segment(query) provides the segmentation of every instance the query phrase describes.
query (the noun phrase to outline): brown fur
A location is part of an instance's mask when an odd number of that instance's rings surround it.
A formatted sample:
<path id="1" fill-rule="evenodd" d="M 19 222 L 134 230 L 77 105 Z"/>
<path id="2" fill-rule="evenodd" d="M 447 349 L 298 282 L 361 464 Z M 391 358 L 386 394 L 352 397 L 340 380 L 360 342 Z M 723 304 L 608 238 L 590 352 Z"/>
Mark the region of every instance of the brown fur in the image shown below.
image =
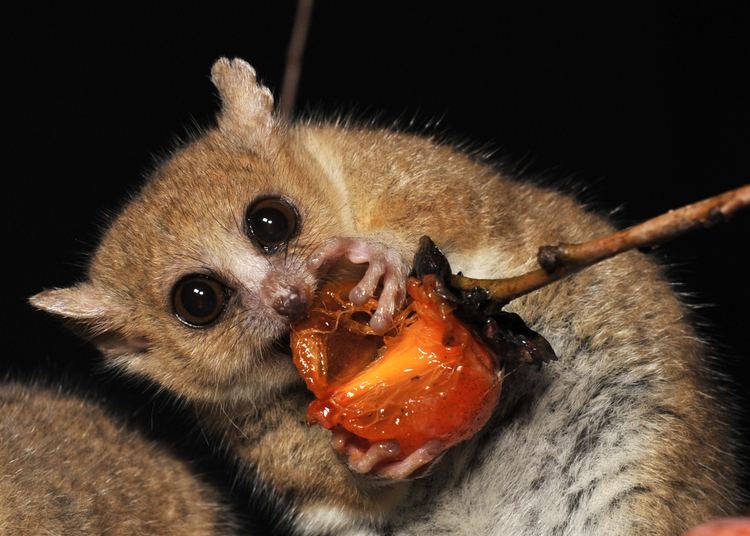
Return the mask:
<path id="1" fill-rule="evenodd" d="M 63 392 L 14 384 L 0 385 L 0 533 L 10 535 L 68 534 L 95 535 L 213 535 L 234 533 L 228 510 L 223 504 L 219 493 L 196 475 L 190 465 L 106 414 L 96 403 Z"/>

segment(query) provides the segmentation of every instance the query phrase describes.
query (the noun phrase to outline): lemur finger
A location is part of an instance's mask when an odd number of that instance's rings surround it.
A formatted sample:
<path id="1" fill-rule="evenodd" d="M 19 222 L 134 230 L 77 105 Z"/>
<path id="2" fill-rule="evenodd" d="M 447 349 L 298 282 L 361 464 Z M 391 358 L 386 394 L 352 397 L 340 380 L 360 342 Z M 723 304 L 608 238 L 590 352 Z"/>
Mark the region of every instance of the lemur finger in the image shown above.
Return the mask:
<path id="1" fill-rule="evenodd" d="M 382 256 L 380 251 L 385 248 L 379 244 L 370 242 L 363 239 L 347 239 L 346 250 L 346 254 L 349 261 L 355 264 L 370 263 L 375 259 Z"/>
<path id="2" fill-rule="evenodd" d="M 374 295 L 376 288 L 386 271 L 386 266 L 384 262 L 379 260 L 370 259 L 368 267 L 364 275 L 354 288 L 350 291 L 349 298 L 355 305 L 363 305 L 370 297 Z"/>
<path id="3" fill-rule="evenodd" d="M 332 238 L 325 241 L 322 246 L 319 247 L 308 260 L 308 267 L 313 270 L 318 270 L 326 263 L 337 259 L 343 256 L 346 252 L 349 245 L 349 241 L 341 238 Z"/>
<path id="4" fill-rule="evenodd" d="M 369 263 L 374 256 L 374 247 L 363 239 L 351 238 L 334 237 L 327 240 L 315 251 L 308 261 L 308 266 L 315 271 L 327 263 L 337 260 L 342 257 L 346 256 L 349 261 L 355 264 Z"/>
<path id="5" fill-rule="evenodd" d="M 378 306 L 370 321 L 370 325 L 377 333 L 383 333 L 391 328 L 393 316 L 403 303 L 405 296 L 405 280 L 399 275 L 391 275 L 387 273 L 384 282 L 384 286 L 378 301 Z"/>
<path id="6" fill-rule="evenodd" d="M 374 467 L 378 464 L 392 460 L 399 453 L 400 449 L 398 442 L 390 440 L 376 443 L 371 446 L 364 455 L 355 460 L 350 459 L 349 464 L 350 468 L 357 473 L 364 474 L 371 472 Z"/>
<path id="7" fill-rule="evenodd" d="M 332 430 L 331 445 L 335 452 L 339 454 L 346 454 L 346 450 L 347 444 L 352 434 L 342 428 L 337 427 Z"/>
<path id="8" fill-rule="evenodd" d="M 367 449 L 357 444 L 356 437 L 350 432 L 340 427 L 337 427 L 332 430 L 331 445 L 335 452 L 345 458 L 348 464 L 361 458 L 366 454 Z"/>
<path id="9" fill-rule="evenodd" d="M 412 476 L 415 472 L 429 463 L 439 456 L 443 449 L 440 441 L 434 440 L 427 443 L 412 453 L 401 461 L 389 463 L 375 470 L 375 474 L 382 477 L 393 480 L 403 480 Z"/>

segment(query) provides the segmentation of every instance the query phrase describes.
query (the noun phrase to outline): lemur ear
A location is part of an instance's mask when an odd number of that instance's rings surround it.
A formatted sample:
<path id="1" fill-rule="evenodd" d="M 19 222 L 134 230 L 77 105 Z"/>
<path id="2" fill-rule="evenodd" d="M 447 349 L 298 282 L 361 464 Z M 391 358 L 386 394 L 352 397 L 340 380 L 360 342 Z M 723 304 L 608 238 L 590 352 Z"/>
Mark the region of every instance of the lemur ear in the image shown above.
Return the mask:
<path id="1" fill-rule="evenodd" d="M 89 339 L 104 353 L 114 357 L 134 356 L 148 349 L 150 344 L 145 337 L 136 333 L 130 333 L 130 329 L 120 326 L 116 319 L 119 310 L 110 296 L 89 282 L 77 284 L 71 287 L 45 290 L 29 298 L 30 303 L 35 307 L 46 312 L 62 317 L 70 322 L 73 330 Z"/>
<path id="2" fill-rule="evenodd" d="M 35 307 L 46 312 L 72 320 L 84 323 L 99 323 L 112 316 L 112 307 L 107 296 L 90 283 L 80 283 L 72 287 L 51 289 L 45 290 L 29 298 L 30 303 Z"/>
<path id="3" fill-rule="evenodd" d="M 273 96 L 269 89 L 257 82 L 255 71 L 251 65 L 241 59 L 220 58 L 213 65 L 211 72 L 211 80 L 219 91 L 222 103 L 222 108 L 218 118 L 219 129 L 247 148 L 253 150 L 263 149 L 269 142 L 274 123 L 273 108 Z"/>

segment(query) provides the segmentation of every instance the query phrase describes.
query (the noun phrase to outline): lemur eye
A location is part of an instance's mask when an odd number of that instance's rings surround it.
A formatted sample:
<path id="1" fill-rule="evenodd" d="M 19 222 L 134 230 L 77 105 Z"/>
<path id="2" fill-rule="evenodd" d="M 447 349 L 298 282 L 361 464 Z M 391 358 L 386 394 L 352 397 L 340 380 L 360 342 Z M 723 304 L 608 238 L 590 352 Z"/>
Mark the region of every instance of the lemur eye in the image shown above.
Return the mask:
<path id="1" fill-rule="evenodd" d="M 297 234 L 299 217 L 296 207 L 286 200 L 278 197 L 265 197 L 253 201 L 247 209 L 246 218 L 247 232 L 250 238 L 260 246 L 267 255 L 273 253 L 287 243 Z"/>
<path id="2" fill-rule="evenodd" d="M 207 276 L 199 274 L 191 274 L 177 282 L 172 291 L 172 302 L 175 314 L 180 321 L 191 327 L 198 328 L 207 326 L 216 320 L 223 311 L 228 294 L 228 289 L 221 283 Z"/>

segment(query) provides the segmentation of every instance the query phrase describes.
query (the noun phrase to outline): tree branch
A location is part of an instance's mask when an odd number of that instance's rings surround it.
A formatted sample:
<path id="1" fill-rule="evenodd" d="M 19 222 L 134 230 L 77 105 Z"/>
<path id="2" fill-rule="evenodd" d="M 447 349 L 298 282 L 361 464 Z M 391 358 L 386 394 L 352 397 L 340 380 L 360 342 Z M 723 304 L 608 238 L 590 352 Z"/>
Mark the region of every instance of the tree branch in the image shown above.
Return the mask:
<path id="1" fill-rule="evenodd" d="M 300 75 L 303 55 L 312 12 L 313 0 L 298 0 L 298 6 L 287 52 L 287 57 L 284 76 L 278 110 L 283 117 L 289 118 L 293 112 Z"/>
<path id="2" fill-rule="evenodd" d="M 460 275 L 451 275 L 451 284 L 455 287 L 466 290 L 477 287 L 488 289 L 494 299 L 505 303 L 599 262 L 631 249 L 648 247 L 665 241 L 698 227 L 708 227 L 727 220 L 740 210 L 750 205 L 750 183 L 737 189 L 673 210 L 634 226 L 604 237 L 577 244 L 561 244 L 540 247 L 537 260 L 541 268 L 516 277 L 495 280 L 470 278 Z"/>

